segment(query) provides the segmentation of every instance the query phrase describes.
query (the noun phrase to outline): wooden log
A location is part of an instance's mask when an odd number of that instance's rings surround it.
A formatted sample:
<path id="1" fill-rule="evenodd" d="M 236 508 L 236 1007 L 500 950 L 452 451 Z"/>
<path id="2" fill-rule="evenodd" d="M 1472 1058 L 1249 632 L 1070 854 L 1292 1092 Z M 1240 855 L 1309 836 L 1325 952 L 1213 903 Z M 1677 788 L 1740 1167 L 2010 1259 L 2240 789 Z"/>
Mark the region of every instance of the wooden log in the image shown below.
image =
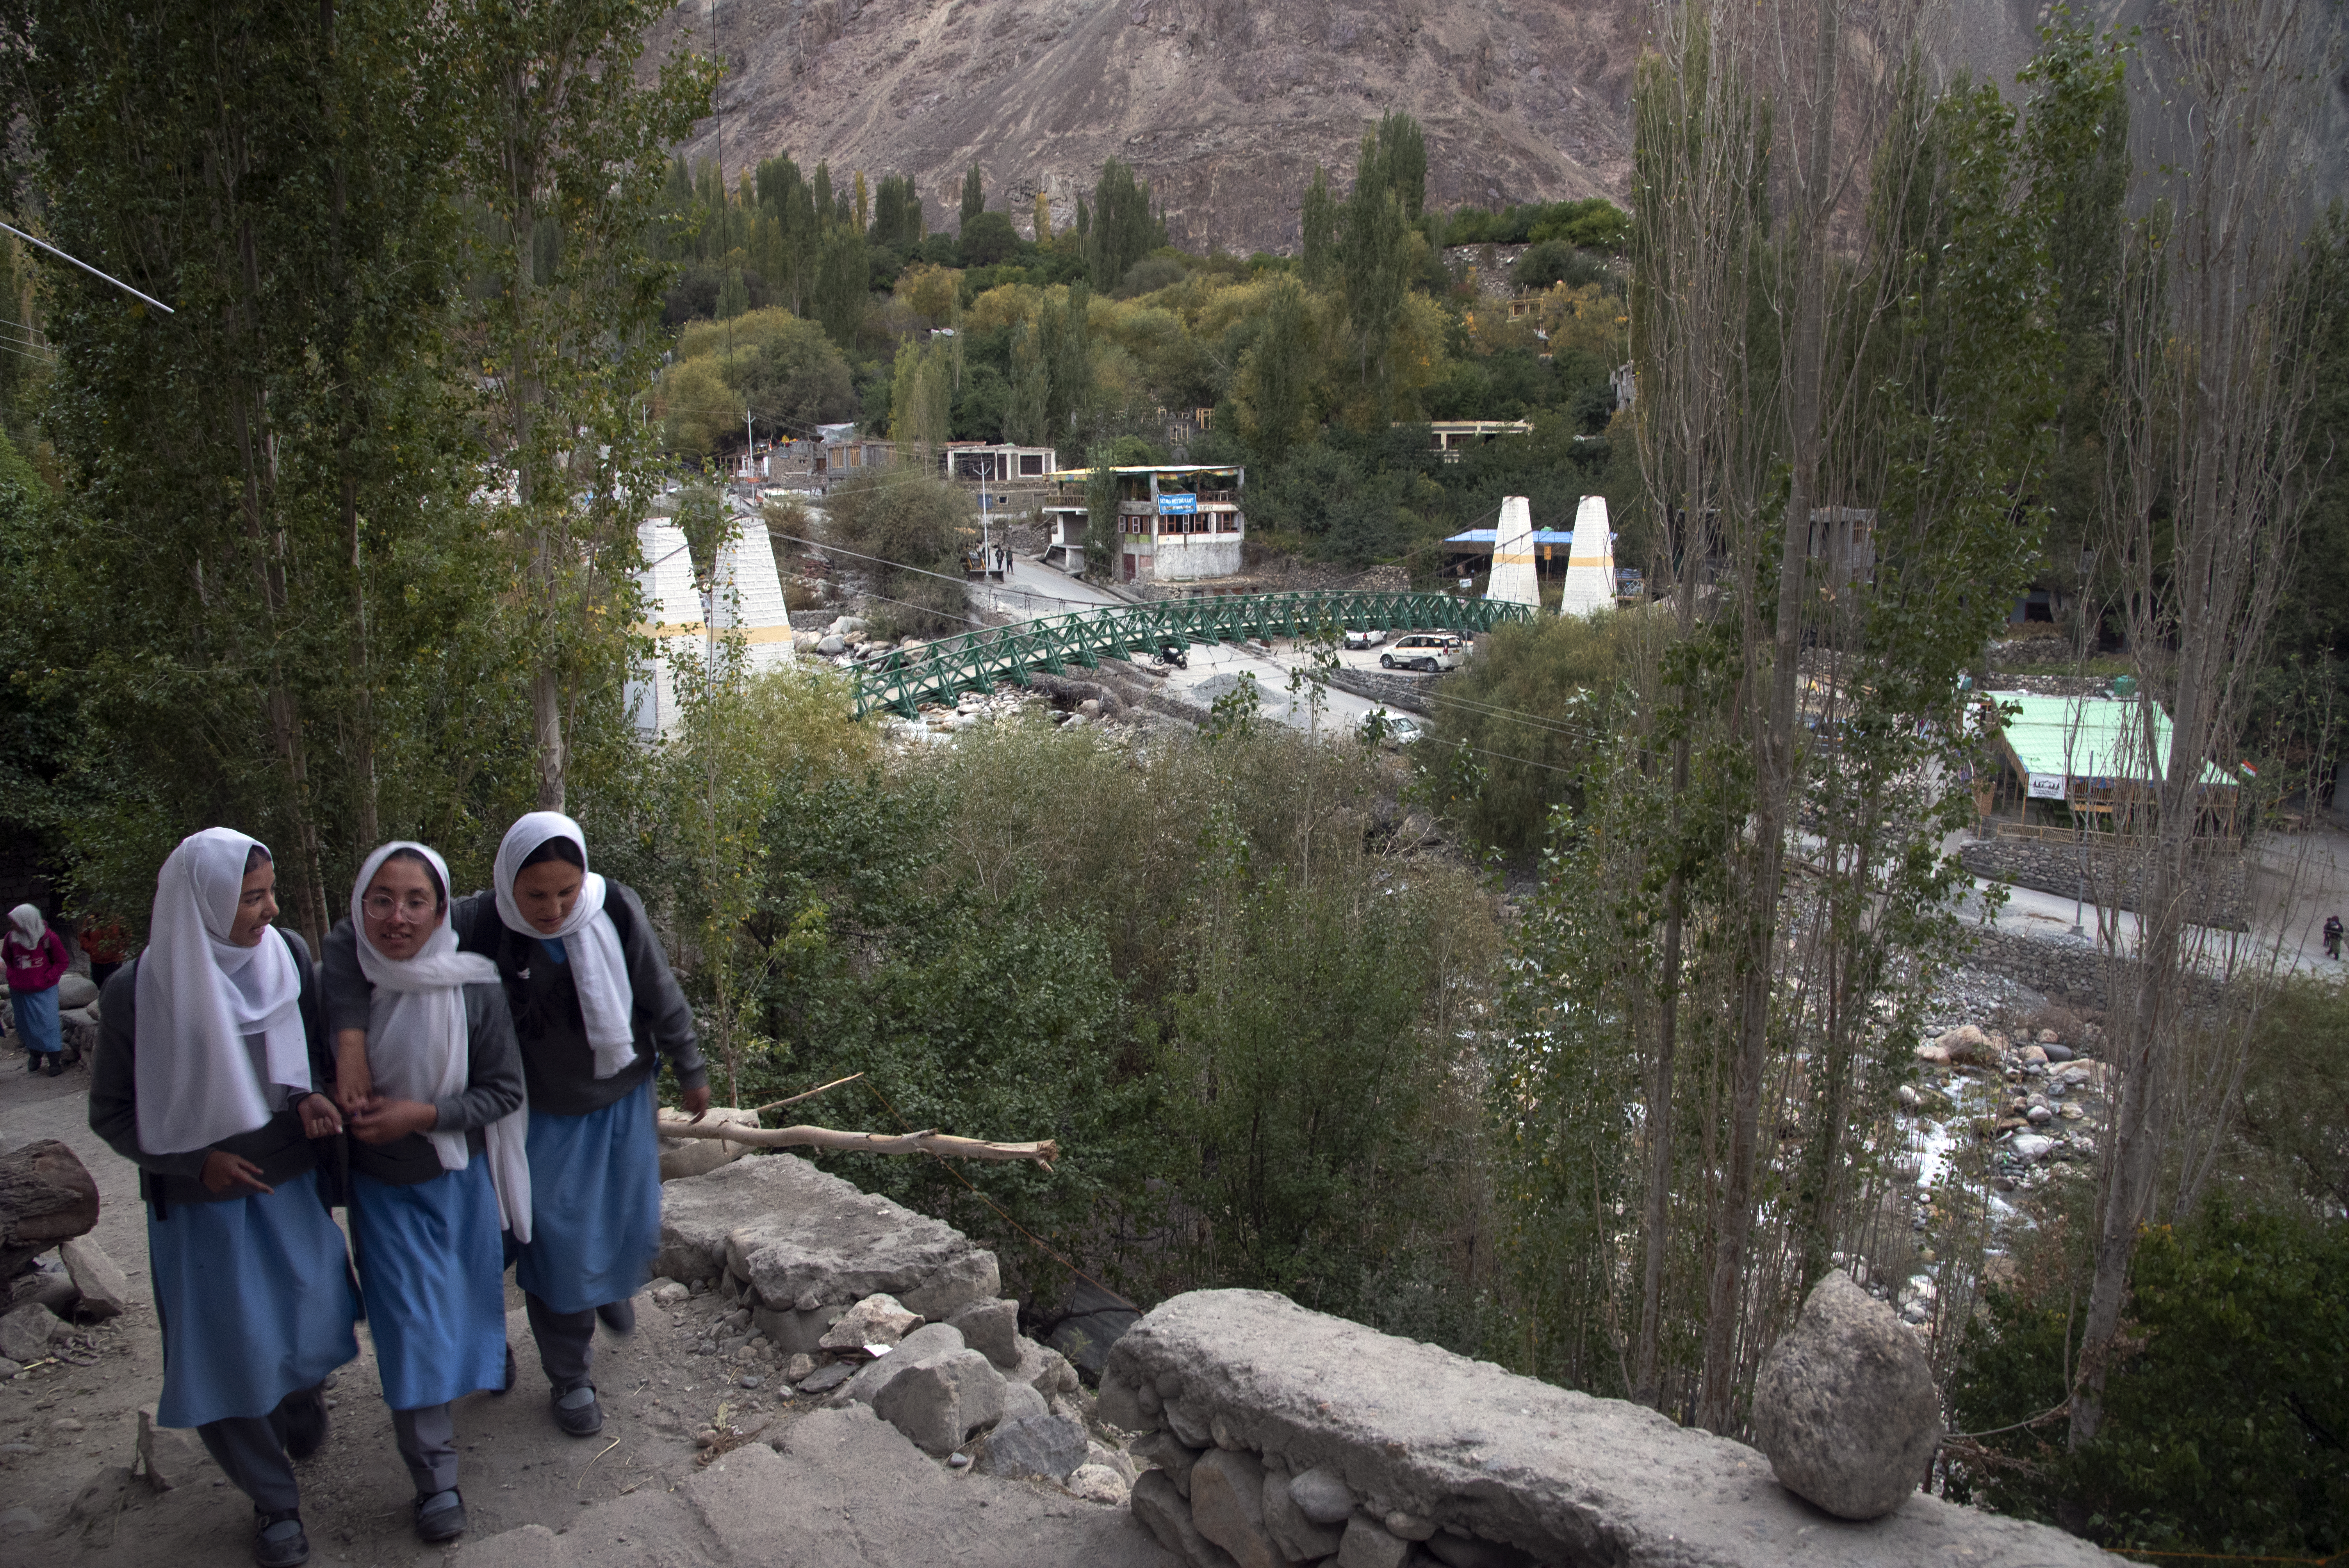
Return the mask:
<path id="1" fill-rule="evenodd" d="M 0 1279 L 13 1274 L 34 1256 L 93 1229 L 98 1215 L 100 1199 L 93 1178 L 67 1144 L 45 1139 L 0 1154 Z"/>
<path id="2" fill-rule="evenodd" d="M 930 1130 L 898 1135 L 842 1130 L 805 1125 L 777 1129 L 745 1127 L 738 1123 L 693 1122 L 679 1111 L 662 1107 L 657 1129 L 663 1137 L 698 1137 L 769 1148 L 811 1147 L 846 1152 L 889 1153 L 929 1152 L 946 1157 L 1002 1161 L 1030 1161 L 1049 1168 L 1061 1156 L 1056 1141 L 994 1142 L 941 1134 Z"/>

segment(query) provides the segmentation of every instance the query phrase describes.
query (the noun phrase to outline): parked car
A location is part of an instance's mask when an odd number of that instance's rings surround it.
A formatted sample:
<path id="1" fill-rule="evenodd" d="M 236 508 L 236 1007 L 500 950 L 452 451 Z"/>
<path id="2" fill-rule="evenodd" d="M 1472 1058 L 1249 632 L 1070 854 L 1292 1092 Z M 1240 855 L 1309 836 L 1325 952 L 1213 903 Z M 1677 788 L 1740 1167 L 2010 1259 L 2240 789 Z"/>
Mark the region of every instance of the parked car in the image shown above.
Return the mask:
<path id="1" fill-rule="evenodd" d="M 1444 634 L 1415 633 L 1398 639 L 1390 650 L 1381 655 L 1380 663 L 1384 669 L 1409 668 L 1430 672 L 1457 668 L 1461 661 L 1461 640 Z"/>
<path id="2" fill-rule="evenodd" d="M 1423 738 L 1427 732 L 1423 721 L 1381 707 L 1364 720 L 1362 727 L 1364 740 L 1375 738 L 1389 746 L 1397 747 L 1411 745 Z"/>
<path id="3" fill-rule="evenodd" d="M 1343 645 L 1349 649 L 1366 649 L 1381 645 L 1387 639 L 1387 631 L 1381 627 L 1361 630 L 1347 630 L 1343 635 Z"/>

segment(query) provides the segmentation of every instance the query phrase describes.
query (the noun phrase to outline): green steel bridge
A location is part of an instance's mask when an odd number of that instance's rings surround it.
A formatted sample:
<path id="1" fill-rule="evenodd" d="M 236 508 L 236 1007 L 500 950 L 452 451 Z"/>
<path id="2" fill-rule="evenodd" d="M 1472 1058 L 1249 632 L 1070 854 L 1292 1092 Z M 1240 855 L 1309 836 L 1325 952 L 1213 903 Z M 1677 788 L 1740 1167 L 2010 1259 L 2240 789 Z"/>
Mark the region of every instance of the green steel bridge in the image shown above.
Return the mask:
<path id="1" fill-rule="evenodd" d="M 1532 620 L 1532 610 L 1521 604 L 1428 593 L 1318 591 L 1299 593 L 1168 599 L 1058 615 L 956 635 L 891 654 L 858 669 L 857 717 L 885 708 L 913 718 L 922 702 L 951 704 L 961 692 L 988 690 L 1004 679 L 1026 686 L 1033 669 L 1064 675 L 1071 665 L 1097 669 L 1101 659 L 1154 654 L 1170 643 L 1207 644 L 1363 629 L 1485 631 L 1503 622 Z"/>

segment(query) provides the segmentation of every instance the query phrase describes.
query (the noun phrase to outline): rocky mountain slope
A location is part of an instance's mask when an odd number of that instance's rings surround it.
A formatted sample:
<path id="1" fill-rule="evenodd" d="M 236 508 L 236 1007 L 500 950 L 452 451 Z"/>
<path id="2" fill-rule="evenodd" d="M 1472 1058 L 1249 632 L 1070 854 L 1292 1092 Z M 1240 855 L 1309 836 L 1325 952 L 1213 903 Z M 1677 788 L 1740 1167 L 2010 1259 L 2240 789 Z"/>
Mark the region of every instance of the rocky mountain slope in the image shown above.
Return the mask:
<path id="1" fill-rule="evenodd" d="M 1075 199 L 1112 155 L 1138 168 L 1164 201 L 1175 243 L 1238 252 L 1294 247 L 1299 201 L 1316 162 L 1345 171 L 1362 130 L 1389 108 L 1411 111 L 1427 130 L 1430 200 L 1446 205 L 1625 194 L 1630 171 L 1631 77 L 1649 26 L 1647 0 L 686 0 L 655 31 L 656 54 L 687 39 L 726 60 L 717 109 L 684 150 L 696 159 L 720 155 L 730 171 L 786 151 L 806 167 L 913 175 L 934 228 L 952 225 L 964 170 L 980 164 L 990 206 L 1009 206 L 1024 233 L 1036 191 L 1049 191 L 1055 225 L 1073 221 Z M 2039 0 L 1949 0 L 1924 42 L 1944 63 L 2009 83 L 2031 52 L 2047 7 Z M 2321 194 L 2343 189 L 2349 97 L 2335 80 L 2311 158 Z M 2150 0 L 2075 0 L 2074 14 L 2096 26 L 2147 27 L 2146 64 L 2166 65 Z M 2136 70 L 2140 134 L 2162 147 L 2163 97 Z"/>

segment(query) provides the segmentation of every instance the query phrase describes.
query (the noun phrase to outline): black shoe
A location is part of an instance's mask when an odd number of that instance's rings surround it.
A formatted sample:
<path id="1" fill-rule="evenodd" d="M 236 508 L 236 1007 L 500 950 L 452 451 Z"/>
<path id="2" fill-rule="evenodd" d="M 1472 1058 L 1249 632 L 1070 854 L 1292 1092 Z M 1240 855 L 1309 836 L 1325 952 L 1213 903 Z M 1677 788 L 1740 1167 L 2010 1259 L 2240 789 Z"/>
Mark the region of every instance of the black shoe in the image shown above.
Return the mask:
<path id="1" fill-rule="evenodd" d="M 289 1459 L 298 1462 L 314 1456 L 323 1445 L 328 1431 L 328 1415 L 324 1402 L 322 1387 L 316 1387 L 289 1395 L 280 1406 L 285 1419 L 285 1451 Z"/>
<path id="2" fill-rule="evenodd" d="M 632 1299 L 624 1299 L 602 1305 L 596 1308 L 597 1315 L 605 1326 L 616 1336 L 625 1336 L 633 1333 L 636 1326 L 636 1316 Z"/>
<path id="3" fill-rule="evenodd" d="M 590 1437 L 599 1432 L 603 1423 L 602 1412 L 594 1385 L 585 1380 L 568 1387 L 553 1390 L 552 1400 L 554 1417 L 563 1430 L 574 1437 Z"/>
<path id="4" fill-rule="evenodd" d="M 290 1510 L 273 1513 L 256 1513 L 257 1528 L 254 1552 L 258 1568 L 293 1568 L 308 1561 L 309 1545 L 296 1511 Z"/>
<path id="5" fill-rule="evenodd" d="M 40 1070 L 42 1053 L 27 1049 L 26 1054 L 26 1069 L 28 1073 L 36 1073 Z"/>
<path id="6" fill-rule="evenodd" d="M 416 1532 L 420 1539 L 429 1543 L 442 1543 L 455 1539 L 466 1532 L 467 1522 L 460 1494 L 456 1489 L 418 1498 L 414 1501 Z"/>
<path id="7" fill-rule="evenodd" d="M 518 1367 L 514 1352 L 509 1343 L 504 1351 L 504 1371 L 502 1386 L 492 1390 L 493 1395 L 501 1397 L 512 1391 L 518 1378 Z"/>
<path id="8" fill-rule="evenodd" d="M 46 1053 L 47 1058 L 46 1068 L 47 1076 L 54 1078 L 63 1075 L 63 1052 L 58 1052 Z"/>

